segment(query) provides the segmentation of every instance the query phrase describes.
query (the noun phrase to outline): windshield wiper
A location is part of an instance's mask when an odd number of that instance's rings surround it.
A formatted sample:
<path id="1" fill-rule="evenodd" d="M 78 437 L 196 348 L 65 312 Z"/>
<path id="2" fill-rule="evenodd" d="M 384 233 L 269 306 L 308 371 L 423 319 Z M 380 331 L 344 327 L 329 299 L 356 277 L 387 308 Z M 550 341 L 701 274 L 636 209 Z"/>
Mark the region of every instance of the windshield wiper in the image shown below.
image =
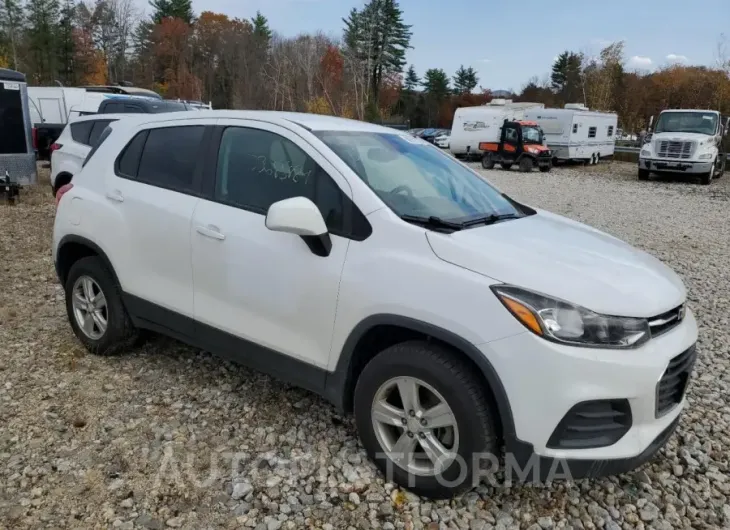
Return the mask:
<path id="1" fill-rule="evenodd" d="M 402 215 L 401 219 L 408 222 L 421 225 L 432 228 L 437 228 L 455 230 L 460 230 L 466 226 L 462 223 L 457 223 L 448 221 L 436 216 L 431 216 L 427 217 L 410 215 Z"/>
<path id="2" fill-rule="evenodd" d="M 489 225 L 504 220 L 513 219 L 517 219 L 521 217 L 521 216 L 514 214 L 503 214 L 499 215 L 495 214 L 484 216 L 464 222 L 462 223 L 462 227 L 467 228 L 472 226 L 481 225 Z"/>

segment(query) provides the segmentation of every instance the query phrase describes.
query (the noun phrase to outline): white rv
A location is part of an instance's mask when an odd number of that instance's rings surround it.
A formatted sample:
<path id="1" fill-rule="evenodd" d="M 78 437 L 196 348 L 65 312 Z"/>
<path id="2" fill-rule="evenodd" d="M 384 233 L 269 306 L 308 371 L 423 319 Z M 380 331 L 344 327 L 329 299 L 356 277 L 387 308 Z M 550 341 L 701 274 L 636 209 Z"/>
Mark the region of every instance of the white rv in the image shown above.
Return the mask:
<path id="1" fill-rule="evenodd" d="M 499 141 L 502 124 L 506 119 L 511 121 L 525 119 L 526 110 L 544 108 L 544 104 L 537 103 L 521 102 L 516 103 L 511 100 L 496 99 L 485 105 L 470 107 L 465 107 L 457 109 L 454 116 L 450 140 L 450 150 L 456 157 L 471 156 L 481 156 L 482 152 L 479 148 L 479 143 Z"/>
<path id="2" fill-rule="evenodd" d="M 535 121 L 542 129 L 549 147 L 554 154 L 554 159 L 563 160 L 581 160 L 594 164 L 599 162 L 601 158 L 609 157 L 614 155 L 617 132 L 617 113 L 592 111 L 582 104 L 568 104 L 562 109 L 529 109 L 525 114 L 525 119 Z"/>

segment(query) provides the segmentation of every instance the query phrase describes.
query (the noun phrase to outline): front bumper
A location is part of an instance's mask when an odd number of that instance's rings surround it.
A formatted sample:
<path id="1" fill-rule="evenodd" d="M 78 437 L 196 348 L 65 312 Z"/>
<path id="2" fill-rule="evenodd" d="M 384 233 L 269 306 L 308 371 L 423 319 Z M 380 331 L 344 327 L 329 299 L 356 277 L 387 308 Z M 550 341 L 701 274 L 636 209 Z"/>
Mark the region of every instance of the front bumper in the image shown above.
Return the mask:
<path id="1" fill-rule="evenodd" d="M 658 172 L 667 172 L 693 174 L 698 174 L 709 173 L 712 167 L 712 160 L 702 161 L 694 161 L 666 159 L 640 158 L 639 164 L 640 168 Z"/>
<path id="2" fill-rule="evenodd" d="M 663 414 L 657 415 L 657 388 L 672 360 L 693 347 L 697 339 L 697 325 L 693 313 L 689 311 L 680 325 L 634 350 L 615 350 L 580 348 L 548 342 L 529 332 L 481 345 L 482 353 L 489 359 L 503 384 L 514 422 L 514 433 L 505 433 L 507 454 L 506 463 L 517 475 L 530 467 L 543 481 L 555 462 L 567 463 L 572 478 L 619 472 L 636 466 L 648 459 L 664 444 L 675 428 L 686 398 Z M 574 449 L 556 448 L 548 442 L 563 419 L 575 405 L 598 400 L 628 400 L 631 414 L 631 426 L 615 443 L 598 447 Z"/>

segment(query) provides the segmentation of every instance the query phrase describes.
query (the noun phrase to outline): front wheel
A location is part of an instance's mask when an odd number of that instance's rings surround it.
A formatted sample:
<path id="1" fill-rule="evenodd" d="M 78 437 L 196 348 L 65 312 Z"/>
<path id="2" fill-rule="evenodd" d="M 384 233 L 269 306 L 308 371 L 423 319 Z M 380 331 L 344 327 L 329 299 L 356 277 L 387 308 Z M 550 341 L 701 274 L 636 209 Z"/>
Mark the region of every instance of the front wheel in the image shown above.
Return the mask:
<path id="1" fill-rule="evenodd" d="M 715 175 L 716 163 L 716 161 L 713 161 L 711 168 L 709 172 L 701 175 L 700 179 L 700 183 L 703 185 L 709 185 L 712 181 Z"/>
<path id="2" fill-rule="evenodd" d="M 638 171 L 638 179 L 644 181 L 648 180 L 649 178 L 650 171 L 645 169 L 640 168 Z"/>
<path id="3" fill-rule="evenodd" d="M 551 164 L 547 164 L 539 167 L 540 172 L 546 173 L 551 171 L 552 166 Z"/>
<path id="4" fill-rule="evenodd" d="M 534 162 L 532 158 L 528 156 L 523 156 L 519 162 L 519 168 L 520 172 L 527 173 L 531 172 L 534 166 Z"/>
<path id="5" fill-rule="evenodd" d="M 358 432 L 367 453 L 389 480 L 422 496 L 433 498 L 449 498 L 477 485 L 482 464 L 489 463 L 495 471 L 498 464 L 498 450 L 495 421 L 496 411 L 474 370 L 459 354 L 437 344 L 420 341 L 411 341 L 395 345 L 381 352 L 366 365 L 356 385 L 354 408 Z"/>
<path id="6" fill-rule="evenodd" d="M 495 164 L 493 157 L 491 153 L 485 153 L 482 158 L 482 167 L 487 170 L 490 170 L 494 168 Z"/>
<path id="7" fill-rule="evenodd" d="M 66 307 L 69 321 L 75 334 L 89 352 L 99 355 L 112 355 L 133 344 L 138 334 L 123 304 L 120 290 L 112 274 L 101 259 L 97 257 L 88 257 L 78 260 L 71 268 L 65 286 Z"/>

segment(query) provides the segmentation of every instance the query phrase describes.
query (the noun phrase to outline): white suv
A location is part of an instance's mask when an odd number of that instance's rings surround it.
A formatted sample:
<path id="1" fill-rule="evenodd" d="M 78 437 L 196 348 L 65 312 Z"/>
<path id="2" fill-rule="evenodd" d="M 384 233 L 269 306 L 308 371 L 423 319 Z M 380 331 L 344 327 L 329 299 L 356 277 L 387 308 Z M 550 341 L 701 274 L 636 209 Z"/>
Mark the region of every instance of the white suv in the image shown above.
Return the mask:
<path id="1" fill-rule="evenodd" d="M 108 125 L 124 116 L 107 114 L 80 117 L 70 122 L 63 130 L 60 136 L 51 146 L 51 185 L 54 196 L 60 188 L 71 181 L 74 175 L 80 171 L 84 161 L 94 145 L 98 140 L 104 130 Z"/>
<path id="2" fill-rule="evenodd" d="M 59 194 L 53 241 L 56 270 L 65 288 L 69 321 L 79 340 L 92 352 L 107 356 L 131 344 L 139 328 L 157 331 L 264 371 L 323 395 L 344 412 L 353 412 L 364 448 L 388 478 L 425 496 L 446 497 L 472 486 L 482 475 L 484 461 L 506 449 L 506 476 L 543 481 L 556 471 L 574 478 L 626 471 L 648 460 L 667 440 L 677 426 L 695 356 L 697 328 L 681 279 L 657 259 L 595 229 L 525 205 L 503 194 L 470 169 L 425 142 L 398 131 L 352 120 L 293 113 L 202 111 L 193 116 L 145 115 L 112 123 L 85 167 Z"/>

